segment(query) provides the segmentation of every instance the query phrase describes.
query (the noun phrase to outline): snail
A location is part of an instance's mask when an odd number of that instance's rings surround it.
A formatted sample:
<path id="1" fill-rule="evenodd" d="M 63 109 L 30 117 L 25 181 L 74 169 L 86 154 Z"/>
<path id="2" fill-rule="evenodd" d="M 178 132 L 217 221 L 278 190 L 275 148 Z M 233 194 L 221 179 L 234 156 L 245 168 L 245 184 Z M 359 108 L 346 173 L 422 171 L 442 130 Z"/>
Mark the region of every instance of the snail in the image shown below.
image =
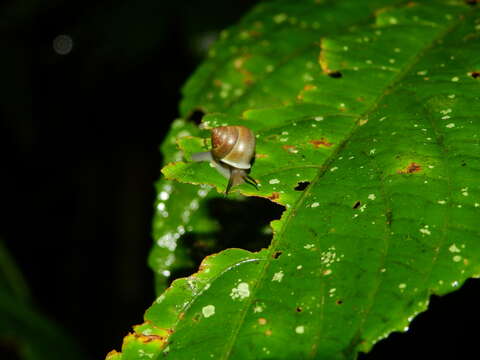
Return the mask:
<path id="1" fill-rule="evenodd" d="M 253 178 L 248 175 L 249 170 L 251 167 L 251 161 L 255 153 L 255 135 L 250 129 L 244 126 L 221 126 L 212 129 L 211 139 L 212 145 L 211 151 L 196 153 L 192 155 L 192 161 L 210 161 L 221 174 L 229 179 L 226 189 L 226 195 L 230 191 L 231 187 L 247 182 L 257 188 L 257 183 Z"/>

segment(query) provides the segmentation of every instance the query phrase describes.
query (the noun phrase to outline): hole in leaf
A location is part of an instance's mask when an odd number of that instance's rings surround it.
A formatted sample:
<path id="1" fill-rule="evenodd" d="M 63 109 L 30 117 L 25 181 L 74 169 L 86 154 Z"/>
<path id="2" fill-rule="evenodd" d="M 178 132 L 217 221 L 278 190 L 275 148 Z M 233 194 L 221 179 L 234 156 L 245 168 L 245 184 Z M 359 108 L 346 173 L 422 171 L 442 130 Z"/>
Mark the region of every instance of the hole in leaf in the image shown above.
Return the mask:
<path id="1" fill-rule="evenodd" d="M 299 306 L 299 307 L 296 308 L 297 313 L 298 312 L 302 312 L 303 310 L 303 308 Z"/>
<path id="2" fill-rule="evenodd" d="M 332 71 L 328 73 L 328 76 L 332 78 L 342 78 L 343 76 L 343 74 L 339 71 Z"/>
<path id="3" fill-rule="evenodd" d="M 282 251 L 277 251 L 273 254 L 273 258 L 275 259 L 277 259 L 282 255 Z"/>
<path id="4" fill-rule="evenodd" d="M 467 165 L 465 161 L 462 161 L 461 166 L 463 167 Z"/>
<path id="5" fill-rule="evenodd" d="M 302 182 L 298 182 L 296 188 L 295 186 L 294 190 L 299 191 L 303 191 L 307 188 L 310 183 L 311 182 L 305 181 L 300 181 Z"/>
<path id="6" fill-rule="evenodd" d="M 478 1 L 479 0 L 465 0 L 465 2 L 467 5 L 471 5 L 472 6 L 477 5 Z"/>
<path id="7" fill-rule="evenodd" d="M 361 202 L 360 201 L 356 201 L 352 208 L 355 209 L 357 209 L 361 206 Z"/>
<path id="8" fill-rule="evenodd" d="M 264 198 L 252 198 L 236 197 L 238 199 L 220 197 L 200 202 L 199 206 L 203 208 L 203 216 L 213 223 L 210 227 L 212 231 L 194 231 L 185 233 L 178 241 L 179 245 L 175 252 L 178 265 L 173 269 L 169 281 L 181 277 L 188 276 L 197 271 L 202 260 L 207 256 L 221 251 L 227 248 L 240 248 L 252 251 L 258 251 L 269 246 L 272 238 L 272 232 L 269 225 L 272 220 L 279 219 L 285 208 Z M 276 254 L 272 256 L 280 256 L 281 250 Z"/>
<path id="9" fill-rule="evenodd" d="M 476 79 L 480 77 L 480 71 L 473 71 L 468 74 L 473 78 Z"/>
<path id="10" fill-rule="evenodd" d="M 336 301 L 337 306 L 338 305 L 339 305 L 343 304 L 343 300 L 339 299 Z"/>
<path id="11" fill-rule="evenodd" d="M 188 116 L 187 120 L 195 123 L 196 125 L 200 125 L 202 119 L 205 114 L 205 112 L 199 109 L 196 109 L 195 111 Z"/>

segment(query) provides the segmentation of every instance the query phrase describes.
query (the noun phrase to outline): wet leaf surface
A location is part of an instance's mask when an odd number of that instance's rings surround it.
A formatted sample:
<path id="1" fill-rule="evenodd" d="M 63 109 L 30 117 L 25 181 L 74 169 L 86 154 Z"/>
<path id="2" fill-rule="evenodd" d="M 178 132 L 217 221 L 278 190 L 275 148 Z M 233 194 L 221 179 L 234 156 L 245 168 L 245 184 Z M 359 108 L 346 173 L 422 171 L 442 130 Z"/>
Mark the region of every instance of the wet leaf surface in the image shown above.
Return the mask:
<path id="1" fill-rule="evenodd" d="M 249 126 L 257 135 L 257 153 L 250 175 L 259 182 L 259 190 L 246 183 L 232 190 L 244 195 L 264 197 L 286 207 L 280 219 L 272 222 L 273 238 L 269 248 L 256 252 L 232 248 L 206 258 L 195 275 L 176 280 L 157 300 L 145 315 L 146 322 L 124 341 L 123 354 L 111 354 L 109 358 L 136 359 L 151 358 L 194 359 L 310 358 L 329 359 L 352 359 L 392 332 L 405 330 L 414 316 L 427 308 L 430 295 L 450 293 L 470 277 L 480 275 L 480 253 L 478 221 L 480 213 L 480 167 L 478 58 L 480 29 L 478 8 L 461 1 L 382 1 L 308 2 L 274 1 L 258 5 L 239 24 L 224 32 L 205 62 L 185 86 L 180 115 L 186 118 L 197 110 L 205 113 L 202 123 L 207 128 L 228 124 Z M 214 228 L 203 199 L 223 196 L 227 181 L 208 162 L 189 162 L 193 153 L 209 149 L 208 133 L 183 120 L 176 121 L 163 149 L 169 163 L 162 171 L 167 179 L 159 184 L 159 201 L 169 216 L 156 215 L 155 228 L 156 245 L 150 260 L 161 271 L 162 253 L 171 243 L 161 241 L 202 226 Z M 181 216 L 187 210 L 199 219 L 186 221 Z M 217 188 L 206 195 L 208 185 Z"/>

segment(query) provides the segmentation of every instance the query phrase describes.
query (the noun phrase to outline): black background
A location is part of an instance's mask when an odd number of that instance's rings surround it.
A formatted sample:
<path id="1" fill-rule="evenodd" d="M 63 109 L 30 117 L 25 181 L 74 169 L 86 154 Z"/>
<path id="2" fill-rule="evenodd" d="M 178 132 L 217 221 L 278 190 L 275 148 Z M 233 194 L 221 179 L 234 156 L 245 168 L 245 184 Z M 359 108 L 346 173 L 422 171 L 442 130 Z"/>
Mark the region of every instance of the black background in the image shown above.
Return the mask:
<path id="1" fill-rule="evenodd" d="M 220 30 L 236 22 L 256 1 L 188 1 L 166 2 L 158 0 L 90 1 L 70 1 L 22 2 L 10 0 L 0 4 L 0 20 L 2 49 L 0 63 L 0 101 L 2 170 L 1 175 L 1 221 L 0 234 L 26 278 L 38 309 L 62 326 L 84 349 L 88 359 L 101 359 L 112 349 L 120 349 L 122 338 L 134 324 L 141 323 L 144 311 L 154 299 L 152 274 L 145 264 L 151 243 L 150 228 L 154 197 L 153 183 L 159 176 L 161 157 L 157 149 L 177 111 L 181 86 L 202 59 L 206 43 Z M 440 357 L 461 347 L 472 348 L 476 337 L 466 329 L 479 323 L 479 280 L 471 280 L 458 292 L 441 299 L 433 298 L 431 310 L 419 316 L 406 334 L 395 334 L 378 345 L 366 359 L 399 358 L 415 358 L 422 353 Z M 65 33 L 73 39 L 73 50 L 65 56 L 55 53 L 52 44 L 54 37 Z"/>

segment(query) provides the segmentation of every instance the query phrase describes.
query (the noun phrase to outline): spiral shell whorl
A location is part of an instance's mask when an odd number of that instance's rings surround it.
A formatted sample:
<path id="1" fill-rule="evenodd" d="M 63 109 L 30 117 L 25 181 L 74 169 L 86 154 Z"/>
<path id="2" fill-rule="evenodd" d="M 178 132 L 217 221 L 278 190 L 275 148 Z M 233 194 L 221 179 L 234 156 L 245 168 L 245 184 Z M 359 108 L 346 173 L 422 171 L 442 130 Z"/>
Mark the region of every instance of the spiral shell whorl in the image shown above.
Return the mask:
<path id="1" fill-rule="evenodd" d="M 255 136 L 251 130 L 243 126 L 223 126 L 212 129 L 212 156 L 218 161 L 239 169 L 248 169 L 251 167 L 250 163 L 255 151 Z"/>

